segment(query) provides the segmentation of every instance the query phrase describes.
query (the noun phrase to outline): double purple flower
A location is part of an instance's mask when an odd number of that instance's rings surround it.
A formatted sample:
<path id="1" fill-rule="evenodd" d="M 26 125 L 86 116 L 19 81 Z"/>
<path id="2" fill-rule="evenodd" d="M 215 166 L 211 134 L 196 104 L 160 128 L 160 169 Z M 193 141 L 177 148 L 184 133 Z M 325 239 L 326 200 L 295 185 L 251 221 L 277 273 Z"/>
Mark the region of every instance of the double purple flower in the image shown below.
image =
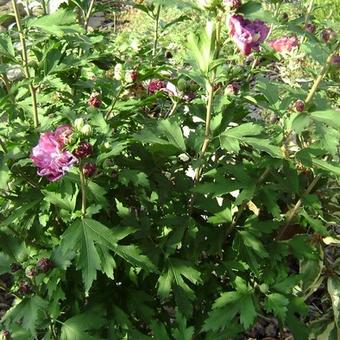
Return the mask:
<path id="1" fill-rule="evenodd" d="M 269 28 L 264 22 L 260 20 L 256 20 L 252 21 L 244 18 L 240 15 L 234 15 L 229 18 L 228 23 L 230 34 L 239 49 L 243 55 L 248 55 L 254 50 L 259 50 L 259 46 L 267 37 L 269 32 Z"/>
<path id="2" fill-rule="evenodd" d="M 62 177 L 70 169 L 73 164 L 77 162 L 77 158 L 68 151 L 65 150 L 65 146 L 69 139 L 72 133 L 72 127 L 65 125 L 56 129 L 56 132 L 46 132 L 41 135 L 37 146 L 32 149 L 31 159 L 38 169 L 37 173 L 40 176 L 46 176 L 49 181 L 55 181 Z"/>

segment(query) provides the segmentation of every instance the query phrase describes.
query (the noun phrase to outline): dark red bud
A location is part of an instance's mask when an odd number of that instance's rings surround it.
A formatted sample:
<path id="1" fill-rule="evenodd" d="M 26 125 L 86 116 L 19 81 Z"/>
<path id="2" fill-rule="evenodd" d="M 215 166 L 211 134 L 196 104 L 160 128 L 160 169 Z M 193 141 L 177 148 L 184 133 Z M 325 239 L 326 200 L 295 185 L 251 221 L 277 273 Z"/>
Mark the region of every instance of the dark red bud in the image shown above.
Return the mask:
<path id="1" fill-rule="evenodd" d="M 312 34 L 315 32 L 316 28 L 316 26 L 314 24 L 310 23 L 306 23 L 305 26 L 304 25 L 306 31 Z"/>
<path id="2" fill-rule="evenodd" d="M 85 177 L 92 177 L 95 173 L 97 169 L 96 164 L 92 163 L 85 163 L 83 167 L 83 173 Z"/>
<path id="3" fill-rule="evenodd" d="M 11 272 L 14 273 L 22 269 L 22 266 L 20 264 L 16 263 L 12 263 L 10 267 Z"/>
<path id="4" fill-rule="evenodd" d="M 92 107 L 96 107 L 97 108 L 101 106 L 101 102 L 102 103 L 97 94 L 92 94 L 89 99 L 88 101 L 88 105 Z"/>
<path id="5" fill-rule="evenodd" d="M 297 100 L 294 104 L 294 106 L 297 112 L 303 112 L 305 108 L 305 105 L 303 101 L 301 100 Z"/>
<path id="6" fill-rule="evenodd" d="M 31 286 L 28 282 L 24 281 L 22 281 L 19 285 L 19 292 L 21 295 L 25 295 L 29 294 L 33 291 Z"/>
<path id="7" fill-rule="evenodd" d="M 52 261 L 48 258 L 42 258 L 37 262 L 37 266 L 38 268 L 41 272 L 46 273 L 51 269 L 55 266 L 54 265 Z"/>
<path id="8" fill-rule="evenodd" d="M 336 35 L 335 31 L 334 30 L 330 28 L 325 28 L 327 29 L 323 30 L 321 35 L 323 40 L 327 43 L 332 40 L 335 39 Z"/>
<path id="9" fill-rule="evenodd" d="M 135 82 L 138 78 L 138 72 L 136 70 L 132 70 L 134 71 L 131 71 L 130 75 L 133 82 Z"/>
<path id="10" fill-rule="evenodd" d="M 76 149 L 73 151 L 73 155 L 77 157 L 78 158 L 84 158 L 91 155 L 92 153 L 92 145 L 89 143 L 85 141 L 81 141 Z"/>

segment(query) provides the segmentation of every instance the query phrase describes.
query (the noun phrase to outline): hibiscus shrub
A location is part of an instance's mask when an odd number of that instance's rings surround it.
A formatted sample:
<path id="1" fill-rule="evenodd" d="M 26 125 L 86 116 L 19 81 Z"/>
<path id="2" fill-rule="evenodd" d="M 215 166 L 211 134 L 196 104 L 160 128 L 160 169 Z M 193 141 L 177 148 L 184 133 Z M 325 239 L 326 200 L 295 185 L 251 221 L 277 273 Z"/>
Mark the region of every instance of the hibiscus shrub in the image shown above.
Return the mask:
<path id="1" fill-rule="evenodd" d="M 92 27 L 91 15 L 105 5 L 91 1 L 76 1 L 61 4 L 57 11 L 45 7 L 22 18 L 16 1 L 12 1 L 15 21 L 0 34 L 0 204 L 0 300 L 7 296 L 7 307 L 2 309 L 0 328 L 3 339 L 208 339 L 281 338 L 292 335 L 296 339 L 335 339 L 339 336 L 340 292 L 338 248 L 339 216 L 339 113 L 336 109 L 338 90 L 339 45 L 334 23 L 314 16 L 313 2 L 216 0 L 210 1 L 155 1 L 136 1 L 132 15 L 143 15 L 151 21 L 153 31 L 136 39 L 138 32 L 128 35 L 116 28 Z M 183 27 L 186 44 L 166 46 L 177 24 Z M 169 21 L 161 19 L 168 6 L 178 7 L 183 13 Z M 191 32 L 198 24 L 201 30 Z"/>

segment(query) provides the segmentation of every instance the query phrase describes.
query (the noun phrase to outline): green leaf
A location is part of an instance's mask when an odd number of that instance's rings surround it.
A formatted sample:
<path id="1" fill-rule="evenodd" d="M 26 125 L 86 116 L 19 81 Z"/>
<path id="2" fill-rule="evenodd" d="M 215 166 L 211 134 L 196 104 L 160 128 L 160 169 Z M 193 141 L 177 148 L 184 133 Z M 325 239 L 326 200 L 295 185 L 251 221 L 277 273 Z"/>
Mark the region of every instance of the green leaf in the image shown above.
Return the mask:
<path id="1" fill-rule="evenodd" d="M 77 197 L 79 191 L 78 187 L 75 188 L 75 192 L 70 186 L 67 190 L 63 185 L 63 191 L 61 192 L 45 190 L 42 190 L 42 194 L 43 193 L 45 197 L 45 201 L 46 201 L 63 209 L 70 211 L 74 211 L 75 209 Z"/>
<path id="2" fill-rule="evenodd" d="M 97 246 L 98 245 L 105 247 L 114 251 L 120 255 L 123 253 L 124 247 L 132 247 L 130 246 L 118 246 L 116 242 L 125 237 L 130 233 L 135 231 L 131 228 L 127 228 L 123 233 L 121 229 L 118 229 L 116 233 L 97 221 L 85 218 L 85 219 L 75 221 L 65 232 L 62 236 L 62 242 L 61 246 L 64 252 L 71 250 L 78 250 L 79 254 L 78 259 L 78 268 L 82 270 L 83 281 L 85 286 L 85 292 L 87 293 L 91 287 L 93 282 L 96 278 L 96 274 L 97 270 L 101 270 L 108 275 L 113 276 L 107 267 L 109 262 L 113 267 L 115 262 L 108 259 L 109 253 L 104 251 L 104 253 L 102 248 Z M 146 260 L 139 254 L 139 260 Z"/>
<path id="3" fill-rule="evenodd" d="M 135 266 L 140 267 L 148 271 L 152 272 L 157 271 L 156 267 L 155 266 L 150 260 L 147 256 L 143 255 L 139 247 L 135 245 L 119 245 L 114 248 L 115 253 L 124 259 L 131 264 Z"/>
<path id="4" fill-rule="evenodd" d="M 248 247 L 249 247 L 254 250 L 254 251 L 259 257 L 264 258 L 269 257 L 269 255 L 267 251 L 265 249 L 261 241 L 258 239 L 253 235 L 247 231 L 239 231 L 239 233 L 241 236 L 245 245 Z"/>
<path id="5" fill-rule="evenodd" d="M 236 277 L 235 281 L 236 291 L 222 293 L 220 297 L 216 299 L 208 318 L 204 323 L 203 330 L 208 331 L 213 331 L 222 330 L 228 327 L 229 324 L 238 312 L 240 315 L 240 321 L 244 328 L 247 329 L 252 325 L 257 315 L 252 295 L 252 291 L 241 277 Z"/>
<path id="6" fill-rule="evenodd" d="M 176 122 L 168 120 L 161 120 L 159 124 L 159 128 L 171 144 L 172 144 L 180 150 L 184 152 L 186 151 L 186 148 L 182 132 L 180 127 Z"/>
<path id="7" fill-rule="evenodd" d="M 133 186 L 149 187 L 150 183 L 146 174 L 143 172 L 136 170 L 128 169 L 124 169 L 119 173 L 119 177 L 118 178 L 119 182 L 126 186 L 130 184 L 135 185 Z"/>
<path id="8" fill-rule="evenodd" d="M 129 142 L 130 141 L 115 141 L 111 143 L 110 147 L 110 151 L 106 152 L 102 152 L 97 158 L 97 163 L 99 164 L 101 163 L 108 158 L 120 155 L 126 148 L 128 146 Z"/>
<path id="9" fill-rule="evenodd" d="M 40 323 L 44 320 L 44 316 L 43 311 L 48 307 L 48 302 L 44 300 L 39 296 L 36 295 L 29 298 L 26 298 L 22 300 L 17 300 L 17 303 L 7 312 L 2 320 L 6 324 L 7 322 L 16 323 L 20 323 L 24 329 L 29 330 L 33 338 L 37 337 L 36 336 L 37 328 Z"/>
<path id="10" fill-rule="evenodd" d="M 327 110 L 323 111 L 315 111 L 310 113 L 310 115 L 313 119 L 317 121 L 322 122 L 330 126 L 335 128 L 340 129 L 340 111 L 330 110 Z"/>
<path id="11" fill-rule="evenodd" d="M 319 168 L 328 172 L 330 172 L 336 175 L 336 176 L 340 176 L 340 165 L 339 167 L 338 163 L 333 163 L 318 159 L 313 158 L 312 163 L 313 161 L 313 165 Z"/>
<path id="12" fill-rule="evenodd" d="M 268 294 L 265 304 L 265 309 L 269 312 L 273 312 L 276 317 L 283 323 L 284 323 L 288 309 L 287 307 L 289 303 L 289 301 L 284 295 L 277 293 L 273 293 L 269 295 Z"/>
<path id="13" fill-rule="evenodd" d="M 0 227 L 4 227 L 10 225 L 14 222 L 19 218 L 23 216 L 24 216 L 25 213 L 36 205 L 42 201 L 39 198 L 38 200 L 34 200 L 30 202 L 26 203 L 19 208 L 13 211 L 11 211 L 11 215 L 4 220 L 0 223 Z"/>
<path id="14" fill-rule="evenodd" d="M 74 12 L 68 9 L 60 8 L 55 12 L 51 14 L 28 20 L 27 27 L 32 28 L 39 28 L 51 34 L 56 35 L 60 37 L 66 34 L 71 33 L 77 33 L 82 32 L 81 25 L 75 24 L 76 20 Z"/>
<path id="15" fill-rule="evenodd" d="M 283 154 L 280 148 L 277 146 L 272 145 L 268 139 L 264 139 L 248 137 L 246 137 L 242 140 L 246 143 L 254 147 L 256 150 L 265 152 L 275 158 L 283 158 Z"/>
<path id="16" fill-rule="evenodd" d="M 86 331 L 100 329 L 104 324 L 105 320 L 102 318 L 101 313 L 95 312 L 85 312 L 87 313 L 80 314 L 73 317 L 64 322 L 61 329 L 61 340 L 89 340 L 102 339 L 97 336 L 90 336 Z"/>
<path id="17" fill-rule="evenodd" d="M 262 132 L 263 128 L 259 125 L 252 123 L 245 123 L 235 127 L 227 130 L 220 135 L 220 143 L 222 148 L 228 151 L 231 151 L 237 153 L 241 150 L 239 144 L 244 140 L 243 137 L 248 136 L 253 136 L 258 135 Z"/>
<path id="18" fill-rule="evenodd" d="M 3 35 L 5 34 L 1 34 L 0 37 L 0 55 L 4 56 L 11 59 L 13 61 L 15 61 L 15 52 L 10 35 L 9 34 Z"/>
<path id="19" fill-rule="evenodd" d="M 176 313 L 176 320 L 177 328 L 173 330 L 173 335 L 175 339 L 180 340 L 189 340 L 193 339 L 194 331 L 194 327 L 187 327 L 187 320 L 185 316 L 183 315 L 178 311 Z"/>
<path id="20" fill-rule="evenodd" d="M 150 325 L 153 335 L 154 339 L 170 340 L 170 338 L 166 330 L 166 328 L 164 325 L 164 324 L 156 322 L 155 320 L 152 320 Z"/>
<path id="21" fill-rule="evenodd" d="M 10 271 L 10 266 L 12 262 L 11 258 L 6 254 L 1 252 L 0 253 L 0 275 L 4 273 L 6 273 Z"/>
<path id="22" fill-rule="evenodd" d="M 328 292 L 331 298 L 332 304 L 333 309 L 334 319 L 338 332 L 340 332 L 340 278 L 335 275 L 333 276 L 328 278 L 327 282 L 327 286 Z"/>
<path id="23" fill-rule="evenodd" d="M 158 294 L 163 298 L 167 297 L 170 292 L 172 284 L 174 283 L 185 291 L 191 300 L 194 296 L 193 291 L 189 286 L 184 280 L 184 278 L 188 280 L 195 285 L 201 283 L 200 272 L 192 267 L 184 261 L 182 260 L 172 258 L 168 260 L 168 267 L 160 276 L 158 280 Z"/>
<path id="24" fill-rule="evenodd" d="M 230 207 L 226 207 L 225 209 L 219 212 L 208 218 L 208 222 L 214 224 L 216 224 L 227 223 L 232 221 L 232 213 Z"/>

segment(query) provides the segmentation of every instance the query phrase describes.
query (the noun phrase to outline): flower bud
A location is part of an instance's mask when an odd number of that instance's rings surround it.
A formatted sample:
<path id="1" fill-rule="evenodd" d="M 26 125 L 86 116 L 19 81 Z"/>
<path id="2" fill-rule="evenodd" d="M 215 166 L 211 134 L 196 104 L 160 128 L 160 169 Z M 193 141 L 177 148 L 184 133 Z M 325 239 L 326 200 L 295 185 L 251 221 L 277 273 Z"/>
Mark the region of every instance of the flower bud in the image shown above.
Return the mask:
<path id="1" fill-rule="evenodd" d="M 99 94 L 97 93 L 92 93 L 88 101 L 88 105 L 92 107 L 96 107 L 96 108 L 100 107 L 101 103 L 101 100 L 99 98 Z"/>
<path id="2" fill-rule="evenodd" d="M 37 271 L 35 267 L 28 267 L 30 268 L 26 268 L 26 275 L 28 278 L 32 278 L 36 276 L 37 275 Z"/>
<path id="3" fill-rule="evenodd" d="M 0 334 L 0 340 L 9 340 L 11 339 L 9 331 L 5 330 L 3 330 Z"/>
<path id="4" fill-rule="evenodd" d="M 338 54 L 336 55 L 334 55 L 331 59 L 331 64 L 337 68 L 339 68 L 340 66 L 340 55 Z"/>
<path id="5" fill-rule="evenodd" d="M 88 162 L 90 163 L 85 163 L 83 167 L 83 173 L 85 177 L 92 177 L 95 173 L 97 169 L 96 165 L 93 163 Z"/>
<path id="6" fill-rule="evenodd" d="M 26 295 L 31 293 L 33 290 L 30 284 L 26 281 L 22 281 L 21 283 L 20 281 L 18 293 L 22 295 Z"/>
<path id="7" fill-rule="evenodd" d="M 294 104 L 295 110 L 298 112 L 303 112 L 305 108 L 305 105 L 303 101 L 301 100 L 297 100 Z"/>
<path id="8" fill-rule="evenodd" d="M 232 10 L 236 10 L 237 9 L 242 5 L 241 0 L 224 0 L 223 2 L 224 6 L 225 6 L 230 9 Z"/>
<path id="9" fill-rule="evenodd" d="M 125 81 L 128 83 L 132 83 L 136 81 L 138 76 L 138 75 L 137 71 L 133 70 L 128 70 L 127 72 L 126 70 L 125 77 Z"/>
<path id="10" fill-rule="evenodd" d="M 111 148 L 111 144 L 109 142 L 105 142 L 104 144 L 104 148 L 106 149 L 110 149 Z"/>
<path id="11" fill-rule="evenodd" d="M 123 65 L 119 63 L 115 65 L 114 72 L 114 79 L 118 80 L 119 81 L 123 79 L 124 75 Z"/>
<path id="12" fill-rule="evenodd" d="M 7 70 L 6 75 L 9 81 L 16 81 L 21 79 L 24 78 L 24 74 L 20 66 L 15 66 Z"/>
<path id="13" fill-rule="evenodd" d="M 79 131 L 81 130 L 84 125 L 84 121 L 83 118 L 77 118 L 76 120 L 75 118 L 74 124 L 73 124 L 76 130 L 77 129 Z"/>
<path id="14" fill-rule="evenodd" d="M 54 265 L 52 261 L 48 258 L 42 258 L 37 262 L 37 266 L 38 268 L 41 272 L 46 273 L 51 269 L 55 266 Z"/>
<path id="15" fill-rule="evenodd" d="M 335 39 L 336 38 L 336 34 L 334 30 L 330 28 L 325 28 L 327 29 L 323 30 L 321 35 L 323 40 L 327 43 Z"/>
<path id="16" fill-rule="evenodd" d="M 89 124 L 85 124 L 80 130 L 81 133 L 86 136 L 90 136 L 92 133 L 92 128 Z"/>
<path id="17" fill-rule="evenodd" d="M 306 31 L 310 33 L 311 34 L 313 34 L 315 32 L 316 28 L 316 26 L 314 24 L 310 23 L 306 23 L 304 27 Z"/>
<path id="18" fill-rule="evenodd" d="M 84 158 L 91 155 L 92 153 L 92 145 L 89 143 L 85 141 L 81 141 L 76 149 L 73 151 L 73 155 L 77 157 L 78 158 Z"/>
<path id="19" fill-rule="evenodd" d="M 20 264 L 16 263 L 12 263 L 10 267 L 11 272 L 14 273 L 22 269 L 22 266 Z"/>
<path id="20" fill-rule="evenodd" d="M 240 85 L 239 83 L 234 81 L 234 82 L 231 83 L 226 86 L 224 94 L 227 95 L 237 95 L 239 93 L 240 89 Z"/>

